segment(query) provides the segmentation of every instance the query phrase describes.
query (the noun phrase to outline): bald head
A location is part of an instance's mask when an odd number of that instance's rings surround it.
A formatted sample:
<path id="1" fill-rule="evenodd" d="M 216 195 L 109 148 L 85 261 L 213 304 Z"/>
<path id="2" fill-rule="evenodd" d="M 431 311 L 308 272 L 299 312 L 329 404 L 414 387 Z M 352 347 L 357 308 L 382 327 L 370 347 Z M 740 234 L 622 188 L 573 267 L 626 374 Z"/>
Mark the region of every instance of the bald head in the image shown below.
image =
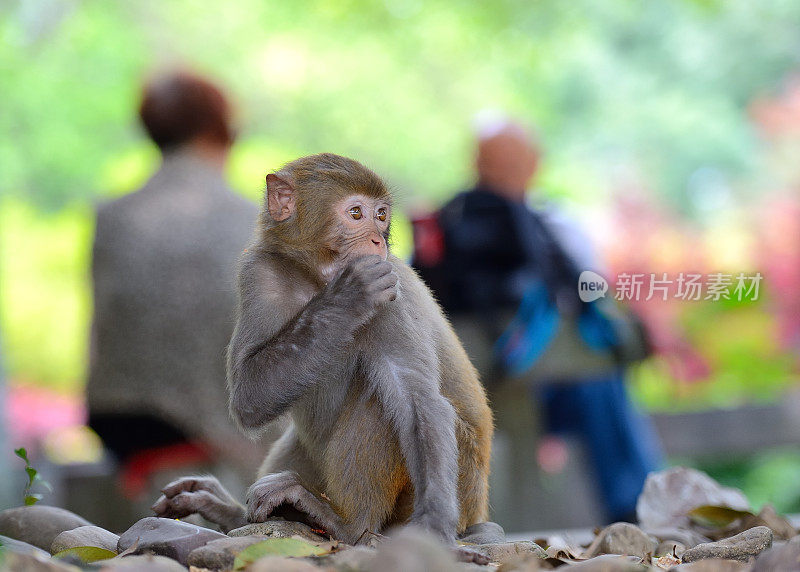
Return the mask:
<path id="1" fill-rule="evenodd" d="M 521 124 L 504 117 L 484 118 L 479 117 L 476 123 L 477 146 L 476 166 L 479 183 L 490 190 L 511 200 L 518 201 L 524 200 L 525 193 L 537 169 L 539 152 L 531 133 Z"/>

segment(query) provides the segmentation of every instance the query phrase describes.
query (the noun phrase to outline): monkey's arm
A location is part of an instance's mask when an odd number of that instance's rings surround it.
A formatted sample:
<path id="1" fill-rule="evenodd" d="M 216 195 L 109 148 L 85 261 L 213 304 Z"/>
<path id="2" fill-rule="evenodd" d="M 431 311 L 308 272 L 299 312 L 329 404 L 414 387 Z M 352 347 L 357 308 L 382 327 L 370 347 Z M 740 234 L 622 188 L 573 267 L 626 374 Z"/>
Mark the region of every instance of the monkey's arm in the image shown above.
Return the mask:
<path id="1" fill-rule="evenodd" d="M 376 256 L 357 259 L 341 271 L 330 283 L 295 314 L 287 316 L 287 307 L 291 307 L 293 292 L 281 290 L 281 281 L 270 283 L 270 277 L 282 279 L 277 269 L 259 265 L 258 260 L 245 261 L 240 278 L 241 299 L 239 317 L 228 352 L 228 374 L 231 410 L 235 418 L 244 428 L 255 429 L 263 426 L 279 416 L 338 364 L 352 343 L 354 332 L 374 315 L 377 305 L 394 297 L 397 279 L 390 264 Z"/>

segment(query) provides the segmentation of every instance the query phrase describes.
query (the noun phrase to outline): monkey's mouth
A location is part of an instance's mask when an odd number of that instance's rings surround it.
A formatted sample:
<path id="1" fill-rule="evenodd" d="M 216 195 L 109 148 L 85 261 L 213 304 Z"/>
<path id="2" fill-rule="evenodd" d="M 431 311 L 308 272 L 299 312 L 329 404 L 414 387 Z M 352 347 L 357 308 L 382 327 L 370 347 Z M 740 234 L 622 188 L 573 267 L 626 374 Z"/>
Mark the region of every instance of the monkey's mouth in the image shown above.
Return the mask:
<path id="1" fill-rule="evenodd" d="M 294 505 L 288 502 L 284 502 L 271 511 L 270 516 L 283 518 L 287 521 L 298 522 L 308 525 L 314 533 L 324 536 L 330 536 L 326 526 L 307 513 L 299 509 Z"/>

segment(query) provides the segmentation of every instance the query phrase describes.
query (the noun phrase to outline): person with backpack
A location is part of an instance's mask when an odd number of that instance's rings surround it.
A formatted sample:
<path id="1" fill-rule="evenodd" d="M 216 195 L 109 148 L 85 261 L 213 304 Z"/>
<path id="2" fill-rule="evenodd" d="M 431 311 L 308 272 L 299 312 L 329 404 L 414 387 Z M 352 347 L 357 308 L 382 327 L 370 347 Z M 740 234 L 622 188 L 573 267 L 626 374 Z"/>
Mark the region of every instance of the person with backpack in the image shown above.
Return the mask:
<path id="1" fill-rule="evenodd" d="M 634 316 L 608 298 L 585 303 L 579 296 L 578 283 L 582 270 L 599 271 L 598 259 L 583 231 L 551 209 L 535 208 L 528 201 L 527 191 L 538 169 L 540 153 L 532 135 L 523 125 L 498 114 L 481 117 L 477 122 L 476 185 L 454 197 L 435 214 L 414 221 L 415 241 L 414 265 L 456 325 L 466 315 L 486 339 L 490 352 L 484 364 L 476 364 L 489 388 L 513 378 L 525 380 L 543 418 L 545 433 L 575 435 L 583 442 L 599 486 L 601 499 L 608 521 L 633 519 L 636 500 L 648 473 L 662 465 L 661 451 L 651 425 L 632 405 L 624 384 L 626 365 L 648 355 L 646 334 Z M 479 362 L 486 357 L 469 352 Z M 468 350 L 477 346 L 465 341 Z"/>

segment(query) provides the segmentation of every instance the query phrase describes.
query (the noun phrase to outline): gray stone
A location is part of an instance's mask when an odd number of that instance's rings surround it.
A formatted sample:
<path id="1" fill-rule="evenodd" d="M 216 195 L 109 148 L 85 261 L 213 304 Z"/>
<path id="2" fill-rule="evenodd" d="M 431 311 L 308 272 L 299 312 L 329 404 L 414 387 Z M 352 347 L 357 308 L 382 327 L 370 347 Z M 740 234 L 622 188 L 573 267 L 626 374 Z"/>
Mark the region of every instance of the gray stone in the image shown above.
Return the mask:
<path id="1" fill-rule="evenodd" d="M 459 542 L 467 544 L 492 544 L 503 543 L 506 541 L 504 529 L 498 524 L 494 522 L 483 522 L 474 524 L 467 528 L 458 539 Z"/>
<path id="2" fill-rule="evenodd" d="M 269 537 L 262 535 L 260 536 L 250 536 L 230 537 L 214 540 L 192 551 L 189 555 L 187 561 L 188 565 L 213 570 L 228 569 L 232 567 L 236 557 L 242 550 Z"/>
<path id="3" fill-rule="evenodd" d="M 114 572 L 118 571 L 131 572 L 186 572 L 186 568 L 176 561 L 168 557 L 152 554 L 145 554 L 141 555 L 129 555 L 101 561 L 95 563 L 102 572 Z"/>
<path id="4" fill-rule="evenodd" d="M 0 568 L 5 572 L 81 572 L 80 568 L 71 564 L 50 559 L 48 554 L 46 558 L 37 554 L 13 552 L 4 552 L 0 564 Z"/>
<path id="5" fill-rule="evenodd" d="M 383 572 L 396 572 L 432 570 L 439 572 L 456 572 L 461 570 L 452 550 L 436 540 L 428 533 L 408 527 L 404 527 L 391 537 L 381 543 L 372 562 L 371 570 Z"/>
<path id="6" fill-rule="evenodd" d="M 537 544 L 531 541 L 517 541 L 513 542 L 478 544 L 470 547 L 480 552 L 487 555 L 492 562 L 497 563 L 502 563 L 513 559 L 521 555 L 526 555 L 530 554 L 545 560 L 548 556 L 544 549 Z"/>
<path id="7" fill-rule="evenodd" d="M 715 542 L 700 544 L 686 551 L 682 558 L 683 562 L 689 563 L 699 560 L 712 558 L 745 561 L 771 547 L 773 539 L 773 533 L 771 529 L 765 526 L 758 526 L 726 539 Z"/>
<path id="8" fill-rule="evenodd" d="M 281 519 L 270 519 L 264 522 L 249 524 L 228 532 L 228 536 L 235 537 L 258 535 L 263 536 L 281 538 L 288 538 L 294 536 L 299 536 L 312 542 L 325 542 L 327 539 L 313 532 L 310 526 L 300 522 L 288 521 Z"/>
<path id="9" fill-rule="evenodd" d="M 31 544 L 15 539 L 0 535 L 0 546 L 9 551 L 21 554 L 27 554 L 37 556 L 41 558 L 47 559 L 51 556 L 49 553 Z"/>
<path id="10" fill-rule="evenodd" d="M 522 554 L 514 557 L 503 562 L 498 568 L 498 572 L 537 572 L 543 568 L 543 564 L 545 561 L 538 556 L 531 554 Z M 548 565 L 544 565 L 544 569 L 550 569 Z"/>
<path id="11" fill-rule="evenodd" d="M 671 527 L 686 528 L 690 525 L 687 512 L 701 505 L 719 505 L 741 510 L 749 510 L 749 504 L 742 492 L 736 489 L 724 487 L 703 472 L 685 467 L 674 467 L 669 469 L 648 474 L 643 490 L 638 499 L 636 508 L 638 524 L 645 529 Z"/>
<path id="12" fill-rule="evenodd" d="M 657 546 L 657 541 L 633 524 L 623 522 L 619 522 L 610 525 L 603 529 L 585 552 L 585 557 L 591 558 L 601 554 L 610 554 L 629 555 L 643 558 L 654 553 Z"/>
<path id="13" fill-rule="evenodd" d="M 684 563 L 670 569 L 670 572 L 743 572 L 751 570 L 749 564 L 735 560 L 719 559 L 707 559 L 689 563 Z M 772 572 L 779 572 L 782 570 L 790 571 L 795 569 L 768 569 Z"/>
<path id="14" fill-rule="evenodd" d="M 113 552 L 117 552 L 118 535 L 97 526 L 84 526 L 65 531 L 60 534 L 54 539 L 49 551 L 54 554 L 63 550 L 71 548 L 88 546 L 102 548 Z"/>
<path id="15" fill-rule="evenodd" d="M 610 554 L 606 555 L 602 555 L 580 562 L 574 564 L 567 567 L 570 572 L 577 570 L 580 572 L 643 572 L 651 569 L 643 563 L 636 557 L 615 555 Z"/>
<path id="16" fill-rule="evenodd" d="M 800 570 L 800 536 L 796 536 L 781 546 L 775 546 L 765 551 L 758 556 L 752 568 L 752 572 L 767 572 L 787 570 Z"/>
<path id="17" fill-rule="evenodd" d="M 338 572 L 359 572 L 371 570 L 373 561 L 376 555 L 376 550 L 374 549 L 362 546 L 357 546 L 341 550 L 331 555 L 320 558 L 320 563 L 333 568 Z"/>
<path id="18" fill-rule="evenodd" d="M 301 558 L 295 558 L 275 556 L 268 556 L 258 560 L 247 567 L 247 572 L 320 572 L 320 569 L 309 561 Z"/>
<path id="19" fill-rule="evenodd" d="M 30 506 L 7 509 L 0 512 L 0 534 L 14 539 L 23 541 L 45 550 L 49 551 L 55 537 L 64 531 L 92 524 L 81 517 L 69 511 L 60 508 L 41 505 Z"/>
<path id="20" fill-rule="evenodd" d="M 227 537 L 222 534 L 212 530 L 172 519 L 152 517 L 147 517 L 137 522 L 120 536 L 117 547 L 118 553 L 126 550 L 138 542 L 134 551 L 135 554 L 153 553 L 175 559 L 185 566 L 189 553 L 213 540 Z"/>

